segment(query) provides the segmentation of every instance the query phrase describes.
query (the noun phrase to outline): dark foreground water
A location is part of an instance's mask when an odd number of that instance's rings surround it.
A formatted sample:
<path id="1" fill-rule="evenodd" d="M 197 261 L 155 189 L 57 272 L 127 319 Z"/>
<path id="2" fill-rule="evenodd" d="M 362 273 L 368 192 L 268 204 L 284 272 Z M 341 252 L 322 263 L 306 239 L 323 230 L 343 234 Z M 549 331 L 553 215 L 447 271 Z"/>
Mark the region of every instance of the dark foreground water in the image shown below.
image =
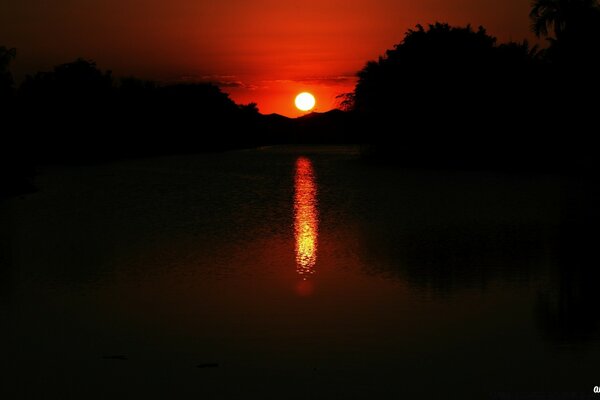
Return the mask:
<path id="1" fill-rule="evenodd" d="M 76 168 L 47 168 L 38 178 L 39 193 L 0 202 L 0 301 L 2 364 L 1 398 L 57 398 L 332 399 L 365 398 L 443 399 L 592 399 L 594 386 L 600 385 L 598 236 L 585 180 L 548 175 L 416 171 L 369 166 L 358 161 L 353 148 L 306 149 L 272 148 L 224 154 L 147 159 Z"/>

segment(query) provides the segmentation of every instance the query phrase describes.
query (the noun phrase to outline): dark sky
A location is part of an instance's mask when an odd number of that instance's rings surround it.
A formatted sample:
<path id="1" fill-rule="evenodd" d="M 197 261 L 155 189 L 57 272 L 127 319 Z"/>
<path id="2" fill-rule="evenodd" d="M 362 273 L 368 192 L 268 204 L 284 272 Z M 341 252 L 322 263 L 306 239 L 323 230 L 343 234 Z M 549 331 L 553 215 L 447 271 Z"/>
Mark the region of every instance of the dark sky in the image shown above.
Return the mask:
<path id="1" fill-rule="evenodd" d="M 336 106 L 335 94 L 351 91 L 354 84 L 354 75 L 367 60 L 374 59 L 402 40 L 404 32 L 418 23 L 426 24 L 437 21 L 486 27 L 489 33 L 503 41 L 530 38 L 528 16 L 530 0 L 308 0 L 302 1 L 264 0 L 1 0 L 0 5 L 0 44 L 17 48 L 18 54 L 13 70 L 17 78 L 81 56 L 96 61 L 101 69 L 111 69 L 116 76 L 131 75 L 163 81 L 217 81 L 239 103 L 257 102 L 262 113 L 276 112 L 291 116 L 300 114 L 293 106 L 294 94 L 304 90 L 314 93 L 317 98 L 317 111 L 325 111 Z"/>

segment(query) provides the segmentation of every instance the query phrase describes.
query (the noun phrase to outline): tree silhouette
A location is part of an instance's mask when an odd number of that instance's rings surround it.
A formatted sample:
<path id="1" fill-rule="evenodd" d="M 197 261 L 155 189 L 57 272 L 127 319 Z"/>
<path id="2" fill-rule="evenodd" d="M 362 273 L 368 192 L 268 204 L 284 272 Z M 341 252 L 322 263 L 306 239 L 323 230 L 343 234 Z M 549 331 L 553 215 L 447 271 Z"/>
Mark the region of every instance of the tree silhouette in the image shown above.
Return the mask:
<path id="1" fill-rule="evenodd" d="M 83 106 L 82 101 L 92 99 L 96 100 L 100 97 L 104 97 L 110 94 L 112 87 L 112 80 L 111 71 L 102 72 L 97 66 L 95 62 L 80 58 L 72 62 L 63 64 L 57 66 L 50 72 L 39 72 L 33 76 L 27 76 L 20 89 L 23 95 L 28 97 L 51 98 L 53 102 L 58 101 L 72 103 L 72 105 Z"/>
<path id="2" fill-rule="evenodd" d="M 14 80 L 9 68 L 10 64 L 16 57 L 16 49 L 0 46 L 0 106 L 4 114 L 0 126 L 2 130 L 0 150 L 0 201 L 3 197 L 28 192 L 33 190 L 33 186 L 31 182 L 34 174 L 34 170 L 28 160 L 26 155 L 21 152 L 18 143 L 18 134 L 21 131 L 17 125 L 20 121 L 16 114 L 17 108 L 15 97 Z"/>
<path id="3" fill-rule="evenodd" d="M 523 81 L 523 73 L 514 71 L 530 69 L 536 53 L 527 43 L 513 43 L 497 46 L 495 37 L 489 36 L 483 26 L 474 31 L 471 26 L 461 27 L 452 27 L 447 24 L 437 23 L 426 28 L 420 25 L 406 33 L 404 40 L 389 50 L 377 61 L 368 62 L 358 74 L 359 79 L 354 92 L 354 108 L 359 111 L 378 113 L 392 111 L 396 114 L 406 108 L 441 106 L 452 107 L 459 99 L 463 108 L 466 106 L 481 107 L 484 100 L 494 101 L 500 91 L 506 91 L 507 82 L 511 87 Z"/>
<path id="4" fill-rule="evenodd" d="M 533 32 L 539 37 L 546 37 L 550 42 L 550 46 L 547 51 L 547 59 L 559 66 L 586 70 L 585 77 L 600 66 L 600 7 L 597 0 L 537 0 L 533 3 L 530 15 Z"/>
<path id="5" fill-rule="evenodd" d="M 483 168 L 542 168 L 550 164 L 568 163 L 567 158 L 560 156 L 561 142 L 546 131 L 559 129 L 541 119 L 541 115 L 549 114 L 560 117 L 564 130 L 569 123 L 573 127 L 572 114 L 566 113 L 562 101 L 551 100 L 557 85 L 553 85 L 554 77 L 536 47 L 532 47 L 526 42 L 500 44 L 482 28 L 454 27 L 440 22 L 426 27 L 419 25 L 406 33 L 404 40 L 376 61 L 368 62 L 359 73 L 353 100 L 353 108 L 363 122 L 362 131 L 368 132 L 369 154 L 380 159 L 398 160 L 406 165 L 434 167 Z"/>
<path id="6" fill-rule="evenodd" d="M 536 49 L 530 47 L 528 43 L 512 43 L 497 45 L 495 37 L 488 35 L 483 26 L 475 30 L 470 26 L 456 27 L 441 23 L 436 23 L 425 28 L 420 25 L 406 33 L 404 40 L 377 60 L 369 62 L 359 73 L 353 99 L 355 110 L 361 113 L 376 116 L 376 120 L 397 125 L 399 116 L 405 125 L 413 126 L 426 124 L 433 130 L 450 130 L 454 126 L 461 132 L 470 129 L 477 129 L 474 125 L 478 119 L 492 118 L 508 106 L 502 97 L 514 98 L 513 106 L 520 106 L 521 98 L 514 96 L 529 86 L 537 62 Z"/>
<path id="7" fill-rule="evenodd" d="M 246 104 L 242 104 L 238 106 L 242 112 L 243 112 L 248 115 L 255 115 L 259 114 L 259 109 L 257 103 L 253 102 Z"/>
<path id="8" fill-rule="evenodd" d="M 539 36 L 545 36 L 551 44 L 545 51 L 544 57 L 550 69 L 544 78 L 548 80 L 543 88 L 547 96 L 539 97 L 547 108 L 541 112 L 553 118 L 552 126 L 546 122 L 547 129 L 564 137 L 561 153 L 566 154 L 570 152 L 569 159 L 597 159 L 586 133 L 590 128 L 597 126 L 597 112 L 600 102 L 596 94 L 600 89 L 600 81 L 596 78 L 600 65 L 600 6 L 597 0 L 537 0 L 533 3 L 530 15 L 533 31 Z M 595 163 L 586 161 L 587 166 Z"/>
<path id="9" fill-rule="evenodd" d="M 14 88 L 14 80 L 10 71 L 9 66 L 11 62 L 16 56 L 16 48 L 8 48 L 4 46 L 0 46 L 0 99 L 12 95 Z"/>
<path id="10" fill-rule="evenodd" d="M 130 77 L 114 82 L 111 72 L 99 69 L 95 62 L 81 58 L 72 62 L 59 65 L 50 70 L 27 77 L 18 90 L 18 119 L 25 133 L 20 147 L 38 162 L 87 162 L 113 158 L 219 150 L 251 145 L 262 144 L 263 136 L 255 135 L 260 114 L 255 103 L 239 106 L 216 85 L 205 83 L 188 83 L 162 84 Z M 234 132 L 233 137 L 222 132 Z"/>
<path id="11" fill-rule="evenodd" d="M 556 40 L 564 40 L 566 36 L 581 29 L 581 24 L 588 22 L 597 17 L 600 10 L 597 0 L 534 0 L 531 11 L 529 15 L 532 21 L 532 31 L 539 37 L 547 37 L 550 31 L 553 32 Z"/>

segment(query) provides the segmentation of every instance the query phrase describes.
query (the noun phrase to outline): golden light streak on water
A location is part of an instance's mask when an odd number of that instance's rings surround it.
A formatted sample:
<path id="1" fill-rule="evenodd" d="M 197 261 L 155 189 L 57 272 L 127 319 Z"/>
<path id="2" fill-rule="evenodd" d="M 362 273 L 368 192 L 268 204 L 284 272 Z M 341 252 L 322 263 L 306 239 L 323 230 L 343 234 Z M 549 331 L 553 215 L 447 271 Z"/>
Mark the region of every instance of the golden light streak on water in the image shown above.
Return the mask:
<path id="1" fill-rule="evenodd" d="M 318 234 L 317 188 L 313 170 L 312 163 L 308 158 L 300 157 L 296 162 L 294 207 L 295 219 L 294 227 L 295 235 L 296 268 L 298 274 L 305 279 L 309 276 L 315 273 L 315 266 L 317 258 Z"/>

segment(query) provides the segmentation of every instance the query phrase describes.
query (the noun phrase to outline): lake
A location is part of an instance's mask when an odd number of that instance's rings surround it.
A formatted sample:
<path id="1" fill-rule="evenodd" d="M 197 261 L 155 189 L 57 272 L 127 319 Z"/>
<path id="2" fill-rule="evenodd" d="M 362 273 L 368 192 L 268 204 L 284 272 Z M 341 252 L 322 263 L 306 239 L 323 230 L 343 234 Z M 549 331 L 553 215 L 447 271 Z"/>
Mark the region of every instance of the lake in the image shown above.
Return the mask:
<path id="1" fill-rule="evenodd" d="M 364 164 L 355 147 L 274 147 L 217 154 L 152 158 L 77 167 L 45 167 L 36 178 L 37 193 L 0 201 L 0 304 L 3 375 L 1 398 L 91 398 L 314 399 L 318 398 L 499 399 L 592 398 L 594 386 L 600 385 L 599 275 L 596 260 L 597 222 L 586 179 L 550 174 L 415 170 Z"/>

